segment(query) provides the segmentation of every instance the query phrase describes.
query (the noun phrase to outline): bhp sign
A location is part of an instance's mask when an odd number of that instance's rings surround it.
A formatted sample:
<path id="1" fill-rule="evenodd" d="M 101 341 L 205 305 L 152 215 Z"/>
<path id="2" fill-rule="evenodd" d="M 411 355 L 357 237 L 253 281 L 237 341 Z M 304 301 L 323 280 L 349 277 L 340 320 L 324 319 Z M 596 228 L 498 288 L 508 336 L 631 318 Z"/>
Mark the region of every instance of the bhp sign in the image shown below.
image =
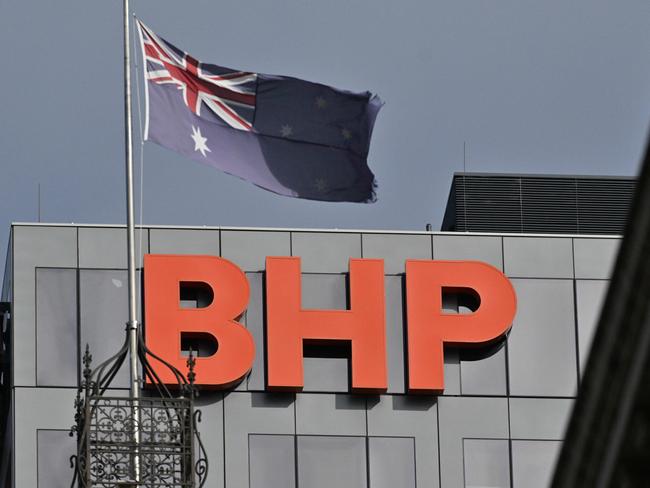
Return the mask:
<path id="1" fill-rule="evenodd" d="M 267 257 L 266 262 L 266 350 L 267 386 L 269 390 L 299 391 L 303 386 L 303 345 L 305 341 L 316 343 L 348 342 L 351 347 L 351 388 L 358 392 L 381 392 L 387 390 L 385 298 L 383 261 L 378 259 L 350 259 L 349 272 L 350 310 L 304 310 L 301 305 L 301 280 L 300 257 Z M 182 370 L 185 360 L 181 353 L 181 335 L 211 336 L 219 346 L 213 356 L 197 358 L 198 379 L 203 386 L 227 388 L 239 382 L 251 369 L 256 351 L 252 336 L 237 320 L 246 309 L 249 297 L 249 286 L 245 273 L 234 264 L 219 257 L 203 256 L 146 255 L 145 260 L 145 286 L 146 340 L 150 349 Z M 511 283 L 499 270 L 485 263 L 468 261 L 407 260 L 405 265 L 406 287 L 406 320 L 408 387 L 409 393 L 441 393 L 444 388 L 444 345 L 477 346 L 499 340 L 510 328 L 516 310 L 516 297 Z M 473 295 L 478 303 L 476 310 L 468 314 L 445 313 L 442 309 L 443 293 L 460 292 Z M 187 309 L 180 306 L 180 289 L 189 285 L 211 290 L 212 301 L 202 308 Z M 160 370 L 163 380 L 174 383 L 175 379 Z"/>

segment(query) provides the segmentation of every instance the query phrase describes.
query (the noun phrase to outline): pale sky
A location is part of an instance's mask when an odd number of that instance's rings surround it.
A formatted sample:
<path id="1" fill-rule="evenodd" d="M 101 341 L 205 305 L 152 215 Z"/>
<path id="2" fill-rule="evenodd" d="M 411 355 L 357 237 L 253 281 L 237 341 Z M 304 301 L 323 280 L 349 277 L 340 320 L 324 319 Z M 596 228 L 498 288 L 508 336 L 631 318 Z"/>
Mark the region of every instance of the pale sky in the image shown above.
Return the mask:
<path id="1" fill-rule="evenodd" d="M 251 71 L 289 75 L 356 91 L 368 90 L 378 93 L 386 103 L 377 120 L 368 163 L 379 181 L 377 204 L 322 203 L 280 197 L 147 142 L 144 147 L 144 224 L 158 224 L 423 230 L 427 222 L 439 229 L 453 172 L 462 170 L 463 140 L 467 143 L 467 171 L 481 172 L 636 175 L 650 119 L 650 2 L 646 0 L 324 0 L 245 0 L 230 2 L 199 0 L 133 0 L 132 10 L 160 35 L 205 62 Z M 37 184 L 41 182 L 43 222 L 125 223 L 122 88 L 121 1 L 65 0 L 50 2 L 0 0 L 0 37 L 5 65 L 0 78 L 0 250 L 3 262 L 10 222 L 37 220 Z M 140 149 L 138 96 L 134 85 L 134 120 L 137 155 Z"/>

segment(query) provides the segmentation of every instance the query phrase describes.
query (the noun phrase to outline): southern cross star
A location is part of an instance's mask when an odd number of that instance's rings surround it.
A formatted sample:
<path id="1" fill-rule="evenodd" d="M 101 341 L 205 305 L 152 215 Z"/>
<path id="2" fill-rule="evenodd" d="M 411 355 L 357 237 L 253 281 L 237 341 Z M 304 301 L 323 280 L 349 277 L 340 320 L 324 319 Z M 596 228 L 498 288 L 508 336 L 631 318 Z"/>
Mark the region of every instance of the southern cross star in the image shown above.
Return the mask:
<path id="1" fill-rule="evenodd" d="M 287 137 L 293 134 L 293 130 L 291 126 L 287 124 L 283 124 L 281 128 L 281 134 L 283 137 Z"/>
<path id="2" fill-rule="evenodd" d="M 322 193 L 326 191 L 328 187 L 327 181 L 323 178 L 317 178 L 314 183 L 315 188 L 318 192 Z"/>
<path id="3" fill-rule="evenodd" d="M 351 130 L 345 128 L 341 130 L 341 132 L 343 139 L 348 140 L 350 140 L 352 136 Z"/>
<path id="4" fill-rule="evenodd" d="M 199 128 L 192 126 L 192 133 L 191 137 L 194 142 L 194 152 L 198 151 L 201 152 L 202 156 L 206 157 L 206 151 L 211 152 L 210 148 L 207 145 L 207 138 L 203 137 Z"/>
<path id="5" fill-rule="evenodd" d="M 327 103 L 326 99 L 321 96 L 320 96 L 316 98 L 315 102 L 318 109 L 323 109 L 327 107 Z"/>

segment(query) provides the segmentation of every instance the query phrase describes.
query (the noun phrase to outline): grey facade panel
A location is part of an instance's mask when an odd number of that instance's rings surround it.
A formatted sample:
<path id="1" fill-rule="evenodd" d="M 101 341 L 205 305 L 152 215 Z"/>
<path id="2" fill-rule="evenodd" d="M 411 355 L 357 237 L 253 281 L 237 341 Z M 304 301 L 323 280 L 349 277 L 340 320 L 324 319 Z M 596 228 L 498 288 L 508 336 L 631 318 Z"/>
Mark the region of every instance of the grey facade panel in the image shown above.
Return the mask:
<path id="1" fill-rule="evenodd" d="M 474 260 L 488 263 L 500 270 L 503 270 L 503 261 L 502 238 L 498 236 L 476 236 L 454 235 L 433 235 L 433 258 L 437 260 Z"/>
<path id="2" fill-rule="evenodd" d="M 249 480 L 249 434 L 272 434 L 295 435 L 294 395 L 288 394 L 274 394 L 243 392 L 230 392 L 225 395 L 224 406 L 224 427 L 225 487 L 247 487 Z"/>
<path id="3" fill-rule="evenodd" d="M 319 309 L 328 310 L 332 309 L 341 310 L 347 310 L 347 304 L 346 276 L 342 274 L 337 275 L 319 274 L 311 274 L 307 273 L 302 275 L 301 279 L 302 309 Z"/>
<path id="4" fill-rule="evenodd" d="M 439 487 L 438 446 L 438 403 L 435 397 L 422 396 L 382 395 L 376 398 L 368 397 L 367 415 L 368 435 L 372 437 L 412 437 L 415 441 L 415 462 L 417 486 L 435 488 Z"/>
<path id="5" fill-rule="evenodd" d="M 366 427 L 366 397 L 358 395 L 297 393 L 296 398 L 296 433 L 300 435 L 342 435 L 365 436 L 367 432 Z"/>
<path id="6" fill-rule="evenodd" d="M 349 381 L 350 361 L 346 358 L 308 357 L 303 358 L 304 384 L 303 392 L 348 392 L 350 388 Z"/>
<path id="7" fill-rule="evenodd" d="M 291 250 L 290 233 L 286 232 L 260 231 L 227 231 L 225 230 L 221 232 L 221 256 L 233 262 L 245 271 L 254 272 L 265 270 L 265 261 L 267 256 L 291 256 Z"/>
<path id="8" fill-rule="evenodd" d="M 76 389 L 68 388 L 28 388 L 23 387 L 14 389 L 14 411 L 15 415 L 14 428 L 14 488 L 38 487 L 38 430 L 53 430 L 68 431 L 73 422 L 74 411 L 73 407 Z M 69 442 L 69 437 L 67 441 L 63 442 L 57 447 L 62 451 L 57 454 L 56 460 L 60 460 L 59 455 L 66 460 L 64 467 L 68 468 L 69 476 L 61 486 L 69 486 L 71 480 L 72 471 L 69 467 L 69 458 L 74 452 L 74 442 Z M 39 488 L 52 486 L 41 483 Z"/>
<path id="9" fill-rule="evenodd" d="M 69 436 L 69 430 L 37 430 L 37 488 L 59 488 L 68 487 L 71 483 L 73 471 L 70 467 L 70 456 L 76 452 L 76 444 L 75 439 Z"/>
<path id="10" fill-rule="evenodd" d="M 574 403 L 574 399 L 540 398 L 509 398 L 510 438 L 515 439 L 561 440 L 564 436 L 564 432 Z"/>
<path id="11" fill-rule="evenodd" d="M 342 274 L 335 275 L 323 274 L 303 274 L 301 282 L 302 304 L 302 309 L 341 310 L 347 310 L 347 302 L 346 277 Z M 349 362 L 347 358 L 335 357 L 312 357 L 303 359 L 304 381 L 304 392 L 347 392 L 349 388 L 348 374 Z M 323 345 L 323 354 L 327 354 L 332 348 Z"/>
<path id="12" fill-rule="evenodd" d="M 573 240 L 574 249 L 575 273 L 576 279 L 609 279 L 612 272 L 620 243 L 620 239 L 599 239 L 591 238 L 577 239 Z"/>
<path id="13" fill-rule="evenodd" d="M 303 273 L 346 273 L 349 269 L 349 258 L 361 258 L 361 235 L 352 233 L 339 233 L 292 232 L 291 236 L 292 242 L 292 256 L 301 257 L 301 269 Z"/>
<path id="14" fill-rule="evenodd" d="M 609 281 L 597 280 L 576 280 L 576 308 L 578 332 L 578 347 L 580 363 L 580 369 L 582 373 L 590 351 L 592 341 L 605 297 L 609 286 Z"/>
<path id="15" fill-rule="evenodd" d="M 444 347 L 444 390 L 443 395 L 461 395 L 461 381 L 460 358 L 460 352 L 459 348 L 449 347 Z"/>
<path id="16" fill-rule="evenodd" d="M 441 486 L 445 488 L 463 486 L 464 475 L 463 456 L 463 439 L 470 438 L 493 439 L 508 439 L 508 407 L 506 398 L 472 397 L 438 397 L 439 415 L 440 468 Z"/>
<path id="17" fill-rule="evenodd" d="M 127 270 L 93 270 L 81 269 L 79 277 L 80 321 L 80 339 L 82 350 L 88 345 L 93 357 L 93 365 L 97 365 L 106 360 L 118 351 L 124 342 L 125 338 L 125 325 L 128 320 Z M 117 374 L 112 386 L 119 388 L 129 388 L 129 371 L 125 366 Z"/>
<path id="18" fill-rule="evenodd" d="M 199 432 L 206 451 L 209 463 L 209 469 L 205 486 L 211 488 L 224 488 L 224 472 L 225 468 L 224 461 L 225 457 L 224 444 L 224 395 L 220 392 L 214 392 L 202 391 L 195 402 L 195 408 L 200 409 L 202 413 L 201 417 L 201 421 L 198 425 Z"/>
<path id="19" fill-rule="evenodd" d="M 416 488 L 415 453 L 415 443 L 413 438 L 383 437 L 371 437 L 368 441 L 368 458 L 369 488 Z"/>
<path id="20" fill-rule="evenodd" d="M 538 488 L 546 488 L 550 486 L 555 464 L 561 448 L 561 442 L 557 441 L 532 441 L 516 440 L 512 442 L 512 460 L 513 482 L 513 487 Z"/>
<path id="21" fill-rule="evenodd" d="M 126 228 L 91 228 L 81 227 L 79 231 L 79 266 L 82 268 L 125 269 L 127 265 L 126 247 L 127 237 Z M 137 265 L 141 256 L 148 252 L 148 229 L 141 230 L 136 229 L 135 236 L 136 256 Z"/>
<path id="22" fill-rule="evenodd" d="M 77 315 L 77 273 L 75 269 L 38 268 L 36 272 L 36 350 L 37 386 L 77 386 L 78 350 Z"/>
<path id="23" fill-rule="evenodd" d="M 432 259 L 431 237 L 427 235 L 363 234 L 362 239 L 362 250 L 364 258 L 379 258 L 384 260 L 384 270 L 385 274 L 403 274 L 405 271 L 405 261 L 408 259 Z"/>
<path id="24" fill-rule="evenodd" d="M 218 230 L 169 229 L 150 229 L 150 240 L 151 254 L 189 254 L 218 256 L 220 253 L 220 239 Z"/>
<path id="25" fill-rule="evenodd" d="M 291 435 L 259 435 L 251 434 L 249 438 L 249 450 L 250 488 L 295 488 L 295 437 Z"/>
<path id="26" fill-rule="evenodd" d="M 468 488 L 480 487 L 501 488 L 510 488 L 510 476 L 509 449 L 508 440 L 484 439 L 463 439 L 464 486 Z"/>
<path id="27" fill-rule="evenodd" d="M 263 391 L 265 386 L 265 362 L 264 331 L 264 295 L 263 273 L 247 273 L 251 293 L 248 307 L 245 313 L 244 320 L 246 327 L 253 336 L 255 345 L 255 354 L 254 363 L 251 372 L 246 380 L 248 390 L 257 391 Z"/>
<path id="28" fill-rule="evenodd" d="M 503 237 L 504 253 L 504 271 L 507 276 L 512 277 L 553 278 L 573 278 L 573 258 L 572 239 L 566 238 L 508 237 Z"/>
<path id="29" fill-rule="evenodd" d="M 577 384 L 577 370 L 573 284 L 571 280 L 512 279 L 518 299 L 518 308 L 508 342 L 510 394 L 520 396 L 549 396 L 570 397 L 575 396 Z"/>
<path id="30" fill-rule="evenodd" d="M 13 226 L 13 232 L 13 305 L 12 309 L 13 343 L 13 385 L 18 386 L 34 386 L 36 382 L 36 299 L 35 268 L 40 267 L 55 267 L 72 268 L 77 267 L 77 229 L 73 227 L 37 227 Z"/>
<path id="31" fill-rule="evenodd" d="M 298 485 L 302 488 L 367 488 L 366 452 L 365 438 L 322 436 L 299 436 L 297 441 L 298 477 Z"/>
<path id="32" fill-rule="evenodd" d="M 461 391 L 463 395 L 488 395 L 507 396 L 507 388 L 506 351 L 505 343 L 502 341 L 494 346 L 477 349 L 473 349 L 465 348 L 460 351 L 460 371 Z"/>
<path id="33" fill-rule="evenodd" d="M 385 281 L 386 319 L 386 357 L 388 372 L 388 393 L 405 393 L 405 362 L 406 358 L 404 346 L 405 340 L 405 331 L 403 301 L 403 280 L 401 276 L 386 276 Z"/>

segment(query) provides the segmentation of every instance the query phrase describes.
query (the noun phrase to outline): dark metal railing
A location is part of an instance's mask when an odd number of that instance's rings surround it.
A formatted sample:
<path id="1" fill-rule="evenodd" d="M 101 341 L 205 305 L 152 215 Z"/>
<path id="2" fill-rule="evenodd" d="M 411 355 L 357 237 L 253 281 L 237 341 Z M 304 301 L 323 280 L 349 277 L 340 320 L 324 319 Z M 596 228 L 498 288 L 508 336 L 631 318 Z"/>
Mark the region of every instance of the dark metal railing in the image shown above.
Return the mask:
<path id="1" fill-rule="evenodd" d="M 176 368 L 148 350 L 140 336 L 138 351 L 138 358 L 143 369 L 145 381 L 145 396 L 138 398 L 107 395 L 111 383 L 128 355 L 128 336 L 119 352 L 91 371 L 92 357 L 87 347 L 83 359 L 83 378 L 75 403 L 76 413 L 71 435 L 77 435 L 77 452 L 71 459 L 74 475 L 71 487 L 84 488 L 146 487 L 201 488 L 205 483 L 208 470 L 208 460 L 197 428 L 202 413 L 194 408 L 194 400 L 197 394 L 194 379 L 195 360 L 191 352 L 187 362 L 188 372 L 187 378 Z M 172 389 L 163 383 L 148 359 L 152 358 L 172 372 L 178 383 Z"/>

